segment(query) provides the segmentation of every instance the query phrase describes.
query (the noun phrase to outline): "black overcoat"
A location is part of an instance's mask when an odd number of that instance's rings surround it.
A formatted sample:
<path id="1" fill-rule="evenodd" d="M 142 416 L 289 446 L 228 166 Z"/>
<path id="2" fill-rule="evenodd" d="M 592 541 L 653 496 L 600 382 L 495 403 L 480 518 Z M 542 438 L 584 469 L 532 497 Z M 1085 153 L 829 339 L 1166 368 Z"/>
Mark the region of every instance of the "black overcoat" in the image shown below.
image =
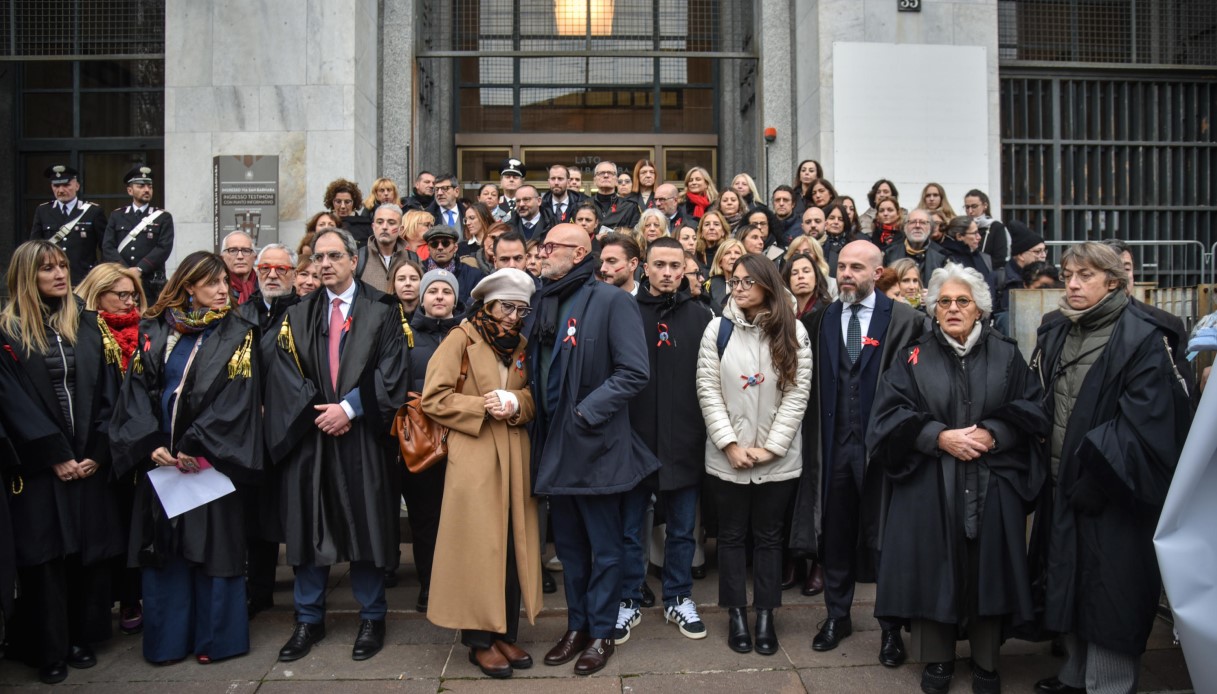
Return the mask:
<path id="1" fill-rule="evenodd" d="M 18 567 L 34 566 L 78 552 L 86 566 L 123 554 L 126 544 L 111 476 L 110 421 L 120 381 L 119 354 L 112 349 L 108 358 L 103 342 L 103 327 L 96 312 L 80 310 L 74 354 L 75 378 L 72 401 L 74 426 L 67 422 L 52 384 L 47 355 L 27 352 L 16 338 L 0 331 L 3 353 L 29 400 L 7 400 L 2 404 L 13 418 L 34 430 L 53 422 L 57 433 L 43 439 L 46 448 L 26 447 L 10 483 L 9 498 Z M 99 464 L 98 472 L 81 479 L 64 482 L 56 476 L 52 466 L 65 461 L 91 459 Z M 58 349 L 53 341 L 50 350 Z"/>
<path id="2" fill-rule="evenodd" d="M 327 342 L 329 306 L 327 290 L 319 289 L 288 309 L 280 328 L 275 360 L 270 366 L 265 398 L 266 436 L 280 508 L 280 522 L 289 565 L 327 566 L 341 562 L 367 560 L 382 568 L 397 559 L 397 546 L 393 526 L 399 522 L 399 500 L 390 477 L 397 475 L 395 442 L 389 435 L 393 417 L 406 398 L 410 383 L 410 363 L 399 307 L 380 299 L 384 294 L 359 282 L 341 345 L 337 390 L 331 385 Z M 317 404 L 341 402 L 357 389 L 364 414 L 352 421 L 350 430 L 338 437 L 323 434 L 315 425 Z"/>
<path id="3" fill-rule="evenodd" d="M 634 430 L 661 463 L 658 475 L 658 489 L 667 491 L 701 484 L 705 471 L 704 445 L 706 438 L 705 424 L 697 397 L 696 368 L 701 336 L 714 314 L 706 305 L 691 298 L 683 283 L 680 290 L 670 295 L 651 296 L 646 280 L 638 289 L 637 301 L 641 315 L 650 365 L 650 377 L 643 389 L 630 403 L 630 419 Z"/>
<path id="4" fill-rule="evenodd" d="M 171 519 L 167 517 L 146 473 L 155 467 L 150 454 L 162 445 L 172 453 L 205 457 L 212 466 L 240 485 L 259 481 L 264 461 L 261 419 L 259 415 L 262 373 L 256 326 L 233 310 L 200 338 L 202 342 L 181 388 L 174 422 L 164 422 L 161 399 L 165 386 L 165 369 L 172 329 L 163 316 L 143 319 L 140 325 L 140 342 L 131 361 L 111 427 L 117 471 L 121 476 L 134 469 L 137 479 L 128 550 L 128 565 L 158 567 L 173 555 L 201 568 L 205 575 L 217 577 L 241 576 L 244 572 L 246 533 L 241 495 L 230 494 Z"/>
<path id="5" fill-rule="evenodd" d="M 969 592 L 975 592 L 979 616 L 1005 616 L 1017 623 L 1031 620 L 1033 612 L 1025 548 L 1026 516 L 1047 475 L 1043 442 L 1050 426 L 1040 406 L 1041 392 L 1014 342 L 985 327 L 978 342 L 965 357 L 956 355 L 937 328 L 905 348 L 880 379 L 867 438 L 872 457 L 883 464 L 888 484 L 882 527 L 876 616 L 960 623 L 968 616 Z M 972 462 L 961 462 L 937 447 L 940 432 L 976 424 L 990 431 L 998 446 Z M 980 559 L 977 586 L 968 586 L 964 545 L 968 524 Z"/>
<path id="6" fill-rule="evenodd" d="M 1118 318 L 1108 344 L 1087 373 L 1067 424 L 1055 490 L 1046 487 L 1038 503 L 1032 538 L 1032 578 L 1045 594 L 1043 626 L 1052 631 L 1071 633 L 1110 650 L 1134 656 L 1144 652 L 1161 593 L 1161 582 L 1152 537 L 1191 422 L 1190 403 L 1174 366 L 1168 338 L 1135 304 L 1129 304 Z M 1063 318 L 1041 325 L 1031 367 L 1042 383 L 1045 415 L 1051 418 L 1055 408 L 1052 383 L 1072 321 Z M 1075 510 L 1072 500 L 1079 487 L 1097 487 L 1104 502 L 1100 509 Z"/>

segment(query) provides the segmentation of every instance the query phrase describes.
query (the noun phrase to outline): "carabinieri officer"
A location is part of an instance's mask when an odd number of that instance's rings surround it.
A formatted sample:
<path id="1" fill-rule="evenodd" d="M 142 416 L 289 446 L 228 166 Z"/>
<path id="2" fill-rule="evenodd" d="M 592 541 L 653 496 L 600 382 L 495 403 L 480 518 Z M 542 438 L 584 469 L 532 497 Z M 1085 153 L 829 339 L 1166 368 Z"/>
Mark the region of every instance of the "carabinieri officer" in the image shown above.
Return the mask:
<path id="1" fill-rule="evenodd" d="M 140 272 L 145 291 L 151 302 L 155 300 L 165 283 L 165 264 L 172 250 L 174 239 L 174 228 L 171 214 L 150 204 L 153 194 L 152 168 L 142 164 L 129 170 L 124 177 L 128 194 L 132 199 L 131 205 L 117 209 L 111 214 L 102 245 L 102 259 L 108 262 L 117 262 Z"/>
<path id="2" fill-rule="evenodd" d="M 77 197 L 80 188 L 79 171 L 61 163 L 46 168 L 44 174 L 50 181 L 55 200 L 42 204 L 36 209 L 29 239 L 47 240 L 59 247 L 68 256 L 72 285 L 78 285 L 97 262 L 98 250 L 106 228 L 105 215 L 100 205 L 83 201 Z"/>

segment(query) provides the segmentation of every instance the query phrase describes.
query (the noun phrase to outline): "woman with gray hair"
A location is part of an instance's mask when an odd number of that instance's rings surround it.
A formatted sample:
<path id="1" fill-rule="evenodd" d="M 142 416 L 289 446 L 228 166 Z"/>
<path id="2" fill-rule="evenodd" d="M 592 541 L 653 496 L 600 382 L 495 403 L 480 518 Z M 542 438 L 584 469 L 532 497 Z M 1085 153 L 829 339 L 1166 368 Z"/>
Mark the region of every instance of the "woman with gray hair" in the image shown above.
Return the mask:
<path id="1" fill-rule="evenodd" d="M 1043 485 L 1046 470 L 1039 443 L 1050 427 L 1039 403 L 1041 390 L 1015 344 L 992 330 L 985 321 L 993 306 L 984 278 L 973 269 L 948 264 L 932 273 L 927 298 L 934 320 L 933 330 L 908 346 L 883 375 L 877 389 L 867 443 L 872 460 L 882 461 L 889 495 L 883 518 L 875 613 L 878 617 L 910 620 L 918 659 L 927 663 L 920 685 L 925 693 L 947 692 L 955 669 L 955 642 L 966 635 L 971 644 L 973 693 L 1000 692 L 996 660 L 1009 625 L 1031 621 L 1033 614 L 1024 541 L 1026 510 Z"/>

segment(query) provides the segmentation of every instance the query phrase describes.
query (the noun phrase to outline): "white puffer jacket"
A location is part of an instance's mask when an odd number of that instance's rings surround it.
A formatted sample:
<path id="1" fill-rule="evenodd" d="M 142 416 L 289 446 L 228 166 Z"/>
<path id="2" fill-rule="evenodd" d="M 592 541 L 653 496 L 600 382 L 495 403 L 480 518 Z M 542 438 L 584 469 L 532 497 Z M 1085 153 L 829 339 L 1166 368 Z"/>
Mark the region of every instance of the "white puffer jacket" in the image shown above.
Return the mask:
<path id="1" fill-rule="evenodd" d="M 741 484 L 773 482 L 797 478 L 802 469 L 801 426 L 809 396 L 812 374 L 812 356 L 809 339 L 802 322 L 794 322 L 799 346 L 795 383 L 785 392 L 780 392 L 768 342 L 760 329 L 746 320 L 731 298 L 720 317 L 708 323 L 700 345 L 696 377 L 699 401 L 707 427 L 706 469 L 709 474 L 729 482 Z M 733 442 L 746 448 L 763 447 L 778 457 L 771 462 L 745 470 L 732 468 L 723 449 Z M 734 322 L 735 326 L 720 362 L 717 346 L 719 324 L 727 320 Z M 748 383 L 748 377 L 763 376 Z"/>

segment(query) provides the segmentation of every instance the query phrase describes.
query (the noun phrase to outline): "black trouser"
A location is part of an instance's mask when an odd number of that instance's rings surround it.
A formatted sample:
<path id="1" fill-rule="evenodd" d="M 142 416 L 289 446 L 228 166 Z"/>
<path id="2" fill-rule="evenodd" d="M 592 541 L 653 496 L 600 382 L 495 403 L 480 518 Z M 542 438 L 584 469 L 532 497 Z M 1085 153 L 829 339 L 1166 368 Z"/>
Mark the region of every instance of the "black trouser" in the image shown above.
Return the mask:
<path id="1" fill-rule="evenodd" d="M 837 445 L 837 456 L 831 463 L 831 470 L 828 476 L 823 517 L 823 550 L 821 560 L 824 572 L 826 606 L 830 618 L 849 618 L 854 595 L 859 551 L 859 535 L 861 516 L 861 477 L 865 462 L 865 449 L 861 440 L 851 436 L 847 441 Z M 886 630 L 899 627 L 899 622 L 879 619 L 881 627 Z"/>
<path id="2" fill-rule="evenodd" d="M 515 643 L 517 639 L 520 615 L 521 591 L 515 556 L 512 524 L 509 519 L 507 530 L 507 557 L 505 569 L 506 573 L 505 595 L 506 603 L 506 634 L 501 634 L 480 630 L 462 629 L 460 633 L 462 644 L 472 649 L 489 649 L 495 640 Z"/>
<path id="3" fill-rule="evenodd" d="M 757 609 L 772 609 L 781 606 L 781 579 L 783 544 L 783 530 L 787 507 L 797 489 L 798 479 L 760 484 L 738 484 L 711 477 L 711 486 L 718 510 L 719 605 L 728 608 L 747 606 L 747 561 L 745 545 L 751 528 L 754 604 Z"/>
<path id="4" fill-rule="evenodd" d="M 247 598 L 251 603 L 266 605 L 273 603 L 273 599 L 280 544 L 276 542 L 269 541 L 253 536 L 247 536 Z"/>
<path id="5" fill-rule="evenodd" d="M 76 554 L 34 566 L 18 568 L 18 575 L 22 592 L 16 606 L 15 615 L 14 643 L 23 642 L 21 655 L 39 667 L 65 661 L 71 645 L 83 646 L 108 639 L 111 635 L 111 562 L 104 561 L 88 566 L 80 564 L 80 555 Z"/>
<path id="6" fill-rule="evenodd" d="M 429 589 L 433 567 L 440 517 L 442 499 L 445 481 L 446 460 L 420 473 L 405 472 L 402 481 L 402 486 L 407 506 L 408 518 L 413 539 L 412 546 L 415 564 L 422 588 Z"/>

